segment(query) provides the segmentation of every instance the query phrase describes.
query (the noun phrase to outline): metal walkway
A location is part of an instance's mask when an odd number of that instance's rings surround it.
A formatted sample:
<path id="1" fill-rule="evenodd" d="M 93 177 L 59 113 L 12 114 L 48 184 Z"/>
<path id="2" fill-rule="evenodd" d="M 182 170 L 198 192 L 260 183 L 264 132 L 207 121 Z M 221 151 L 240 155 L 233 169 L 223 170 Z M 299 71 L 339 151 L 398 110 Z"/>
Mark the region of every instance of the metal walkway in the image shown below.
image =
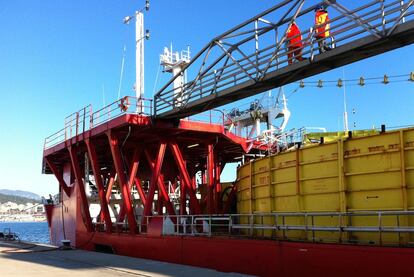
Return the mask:
<path id="1" fill-rule="evenodd" d="M 172 88 L 176 75 L 154 96 L 154 113 L 157 118 L 181 118 L 196 114 L 267 90 L 294 82 L 329 70 L 414 43 L 414 0 L 406 1 L 395 0 L 353 1 L 345 1 L 325 0 L 330 16 L 329 27 L 330 35 L 324 42 L 333 49 L 320 53 L 316 31 L 318 26 L 313 26 L 315 2 L 308 0 L 287 0 L 237 26 L 214 39 L 198 53 L 185 69 L 187 74 L 191 74 L 187 68 L 195 74 L 189 77 L 189 81 L 178 88 Z M 285 47 L 287 31 L 294 20 L 302 31 L 302 55 L 306 60 L 288 65 L 290 51 Z"/>

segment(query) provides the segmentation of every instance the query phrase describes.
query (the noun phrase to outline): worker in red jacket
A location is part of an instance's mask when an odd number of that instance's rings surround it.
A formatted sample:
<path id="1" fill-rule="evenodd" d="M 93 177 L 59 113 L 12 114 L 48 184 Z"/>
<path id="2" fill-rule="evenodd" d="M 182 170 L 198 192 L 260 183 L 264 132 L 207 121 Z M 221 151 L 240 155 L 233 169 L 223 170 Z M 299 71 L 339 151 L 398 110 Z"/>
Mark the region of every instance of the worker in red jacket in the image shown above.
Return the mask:
<path id="1" fill-rule="evenodd" d="M 292 64 L 293 60 L 293 56 L 296 60 L 300 61 L 303 61 L 302 52 L 303 44 L 302 39 L 301 32 L 299 28 L 295 22 L 293 22 L 290 27 L 287 31 L 286 39 L 288 50 L 288 65 Z"/>
<path id="2" fill-rule="evenodd" d="M 318 42 L 319 52 L 322 53 L 331 49 L 329 46 L 327 46 L 325 42 L 326 38 L 330 37 L 330 33 L 329 29 L 330 27 L 328 13 L 325 6 L 324 5 L 320 5 L 316 7 L 315 12 L 315 22 L 316 34 L 315 36 Z"/>

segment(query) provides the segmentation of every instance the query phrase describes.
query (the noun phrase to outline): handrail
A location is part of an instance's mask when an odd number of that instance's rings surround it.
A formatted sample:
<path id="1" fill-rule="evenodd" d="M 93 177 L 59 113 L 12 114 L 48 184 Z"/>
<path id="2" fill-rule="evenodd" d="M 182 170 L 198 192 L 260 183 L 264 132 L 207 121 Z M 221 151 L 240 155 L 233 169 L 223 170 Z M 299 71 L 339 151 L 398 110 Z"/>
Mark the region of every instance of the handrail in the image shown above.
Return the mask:
<path id="1" fill-rule="evenodd" d="M 163 222 L 162 236 L 208 236 L 252 237 L 272 239 L 291 240 L 304 240 L 326 242 L 355 243 L 370 244 L 375 243 L 381 245 L 397 244 L 400 242 L 391 242 L 384 239 L 383 233 L 404 235 L 403 233 L 409 234 L 414 233 L 414 226 L 410 223 L 414 217 L 414 211 L 393 211 L 364 211 L 342 212 L 276 212 L 247 214 L 179 215 L 168 215 L 138 216 L 138 229 L 145 234 L 150 226 L 152 219 L 157 218 L 162 218 Z M 128 225 L 124 222 L 116 222 L 114 226 L 118 232 L 128 232 Z M 375 234 L 373 241 L 367 241 L 355 239 L 362 233 Z M 364 224 L 350 224 L 359 217 L 364 219 Z M 96 224 L 101 226 L 98 231 L 103 231 L 107 228 L 103 222 Z M 348 240 L 343 239 L 348 236 Z"/>
<path id="2" fill-rule="evenodd" d="M 49 136 L 45 138 L 44 145 L 44 150 L 48 149 L 70 139 L 75 138 L 75 140 L 81 135 L 95 127 L 96 127 L 124 114 L 139 114 L 147 116 L 152 116 L 152 99 L 142 98 L 138 98 L 131 96 L 126 96 L 117 100 L 94 112 L 91 104 L 69 115 L 65 119 L 65 123 L 63 128 Z"/>
<path id="3" fill-rule="evenodd" d="M 223 127 L 225 120 L 224 122 L 225 115 L 223 111 L 217 109 L 213 109 L 196 115 L 185 118 L 184 120 L 193 122 L 196 121 L 200 122 L 204 122 L 212 124 L 222 125 Z"/>

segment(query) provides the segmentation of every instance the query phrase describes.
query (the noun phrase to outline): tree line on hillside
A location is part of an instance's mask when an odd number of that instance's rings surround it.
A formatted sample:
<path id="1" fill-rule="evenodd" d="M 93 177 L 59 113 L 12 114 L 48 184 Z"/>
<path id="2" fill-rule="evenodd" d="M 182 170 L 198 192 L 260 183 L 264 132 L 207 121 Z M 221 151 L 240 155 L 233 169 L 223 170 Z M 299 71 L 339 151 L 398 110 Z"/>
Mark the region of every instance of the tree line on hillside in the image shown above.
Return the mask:
<path id="1" fill-rule="evenodd" d="M 40 203 L 40 201 L 24 197 L 10 195 L 0 194 L 0 203 L 13 202 L 17 204 L 35 203 Z"/>

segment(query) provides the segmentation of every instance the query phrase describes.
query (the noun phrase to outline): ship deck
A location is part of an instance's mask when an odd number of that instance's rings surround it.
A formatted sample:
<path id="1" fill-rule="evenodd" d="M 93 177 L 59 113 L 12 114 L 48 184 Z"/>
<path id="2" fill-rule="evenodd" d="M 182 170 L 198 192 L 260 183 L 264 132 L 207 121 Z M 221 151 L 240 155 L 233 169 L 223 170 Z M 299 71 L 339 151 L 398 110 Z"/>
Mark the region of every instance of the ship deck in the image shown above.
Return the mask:
<path id="1" fill-rule="evenodd" d="M 186 152 L 187 161 L 197 163 L 201 157 L 207 157 L 208 149 L 200 147 L 193 147 L 189 146 L 213 142 L 221 154 L 219 158 L 225 162 L 234 162 L 235 158 L 240 156 L 247 152 L 255 152 L 255 149 L 260 149 L 256 141 L 250 142 L 228 130 L 224 125 L 225 117 L 223 113 L 219 112 L 214 113 L 210 112 L 195 117 L 178 120 L 170 120 L 156 119 L 151 116 L 150 103 L 144 106 L 146 112 L 137 112 L 138 106 L 136 98 L 127 96 L 99 110 L 93 112 L 91 104 L 66 117 L 64 127 L 45 139 L 43 156 L 48 158 L 57 166 L 61 166 L 63 162 L 69 159 L 67 148 L 74 144 L 84 146 L 87 140 L 93 139 L 99 153 L 99 148 L 105 148 L 108 142 L 107 137 L 108 132 L 115 133 L 122 143 L 133 141 L 149 146 L 162 140 L 174 139 L 183 147 L 189 147 Z M 43 173 L 50 174 L 52 173 L 48 164 L 43 163 Z M 102 156 L 99 158 L 102 167 L 111 158 Z M 195 160 L 191 160 L 192 156 Z"/>
<path id="2" fill-rule="evenodd" d="M 58 160 L 67 156 L 67 152 L 66 148 L 70 145 L 85 141 L 91 138 L 97 138 L 96 142 L 98 147 L 107 143 L 105 134 L 109 131 L 116 132 L 124 139 L 141 141 L 149 144 L 158 141 L 162 138 L 173 137 L 180 141 L 184 141 L 189 145 L 200 142 L 211 140 L 219 142 L 223 149 L 223 153 L 228 153 L 227 158 L 230 161 L 246 152 L 248 147 L 245 139 L 241 138 L 226 130 L 223 125 L 198 121 L 182 120 L 177 123 L 170 121 L 161 121 L 153 122 L 149 116 L 134 114 L 123 114 L 105 123 L 73 136 L 50 147 L 44 149 L 44 156 L 51 156 Z M 202 153 L 191 153 L 189 157 L 207 156 L 207 149 Z M 194 148 L 192 152 L 200 150 L 199 148 Z M 47 168 L 44 173 L 51 173 Z"/>

